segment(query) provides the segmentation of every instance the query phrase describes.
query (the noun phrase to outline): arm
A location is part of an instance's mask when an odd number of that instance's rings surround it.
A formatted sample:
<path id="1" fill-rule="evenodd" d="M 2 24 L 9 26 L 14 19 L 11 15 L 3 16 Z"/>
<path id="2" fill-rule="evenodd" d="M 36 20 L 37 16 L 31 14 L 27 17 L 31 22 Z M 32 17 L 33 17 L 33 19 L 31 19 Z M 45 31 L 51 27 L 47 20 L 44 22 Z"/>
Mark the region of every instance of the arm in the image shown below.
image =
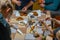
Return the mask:
<path id="1" fill-rule="evenodd" d="M 25 11 L 23 12 L 27 11 L 28 8 L 33 5 L 34 1 L 35 0 L 31 0 L 26 6 L 22 8 L 22 11 Z"/>
<path id="2" fill-rule="evenodd" d="M 19 6 L 21 5 L 21 1 L 13 0 L 12 0 L 12 4 L 13 3 Z"/>
<path id="3" fill-rule="evenodd" d="M 60 21 L 53 18 L 52 20 L 59 24 L 60 24 Z"/>
<path id="4" fill-rule="evenodd" d="M 60 24 L 60 21 L 58 20 L 55 21 L 59 24 Z"/>
<path id="5" fill-rule="evenodd" d="M 29 7 L 33 5 L 34 1 L 35 0 L 32 0 L 25 6 L 28 10 Z"/>
<path id="6" fill-rule="evenodd" d="M 60 0 L 54 0 L 52 4 L 48 5 L 45 5 L 44 9 L 45 8 L 47 10 L 55 11 L 58 7 L 60 2 L 58 1 Z"/>

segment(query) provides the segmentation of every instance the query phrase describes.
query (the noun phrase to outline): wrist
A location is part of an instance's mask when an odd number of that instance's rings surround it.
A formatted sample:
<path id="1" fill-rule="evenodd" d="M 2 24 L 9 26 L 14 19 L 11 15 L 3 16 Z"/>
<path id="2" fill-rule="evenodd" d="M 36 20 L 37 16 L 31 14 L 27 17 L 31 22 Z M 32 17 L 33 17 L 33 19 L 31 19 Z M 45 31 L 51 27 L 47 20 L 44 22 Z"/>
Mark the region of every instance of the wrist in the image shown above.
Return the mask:
<path id="1" fill-rule="evenodd" d="M 24 7 L 27 9 L 30 7 L 26 6 Z"/>

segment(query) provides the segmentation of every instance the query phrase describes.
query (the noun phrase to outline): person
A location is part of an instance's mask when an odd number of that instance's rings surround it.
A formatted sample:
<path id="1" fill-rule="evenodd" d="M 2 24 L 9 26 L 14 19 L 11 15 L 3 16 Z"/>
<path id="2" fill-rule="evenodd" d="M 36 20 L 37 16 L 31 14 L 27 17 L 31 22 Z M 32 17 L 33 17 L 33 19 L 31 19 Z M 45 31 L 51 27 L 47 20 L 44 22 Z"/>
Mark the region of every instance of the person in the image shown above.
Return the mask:
<path id="1" fill-rule="evenodd" d="M 53 30 L 52 28 L 50 29 L 48 28 L 47 26 L 48 30 L 50 30 L 51 34 L 52 33 L 54 37 L 53 36 L 53 40 L 58 40 L 57 36 L 59 36 L 57 34 L 60 29 L 60 27 L 58 27 Z M 56 22 L 56 23 L 60 24 L 60 21 L 54 18 L 51 19 L 51 20 Z"/>
<path id="2" fill-rule="evenodd" d="M 60 40 L 60 29 L 56 34 L 57 39 Z"/>
<path id="3" fill-rule="evenodd" d="M 59 13 L 60 9 L 60 0 L 42 0 L 42 3 L 40 3 L 40 6 L 44 8 L 45 10 L 44 9 L 45 12 L 50 11 L 52 12 L 50 13 L 52 18 L 56 16 L 56 15 L 60 15 L 60 11 Z M 51 21 L 52 26 L 53 28 L 53 21 Z"/>
<path id="4" fill-rule="evenodd" d="M 0 14 L 0 40 L 11 40 L 11 36 L 10 38 L 11 35 L 10 26 L 8 23 L 8 20 L 12 14 L 12 7 L 9 3 L 5 3 L 1 5 L 1 7 L 0 11 L 1 9 Z"/>
<path id="5" fill-rule="evenodd" d="M 54 36 L 53 40 L 58 40 L 58 38 L 56 38 L 56 34 L 60 29 L 60 20 L 54 17 L 56 16 L 60 16 L 60 12 L 58 11 L 59 12 L 53 11 L 52 10 L 50 14 L 52 18 L 50 19 L 59 25 L 55 26 L 56 24 L 52 27 L 56 29 L 52 31 L 52 30 L 51 28 L 51 32 L 53 32 Z"/>
<path id="6" fill-rule="evenodd" d="M 58 37 L 57 39 L 58 34 L 57 36 L 57 33 L 60 29 L 60 27 L 58 27 L 53 30 L 54 29 L 50 26 L 48 24 L 47 26 L 45 22 L 40 19 L 41 23 L 43 23 L 48 31 L 50 31 L 50 36 L 54 37 L 53 38 L 53 40 L 58 40 L 60 38 Z M 53 18 L 48 19 L 51 20 L 59 24 L 60 24 L 60 20 L 58 20 L 54 18 Z M 47 18 L 48 18 L 48 17 L 47 16 Z"/>
<path id="7" fill-rule="evenodd" d="M 58 36 L 59 36 L 58 33 L 60 31 L 60 27 L 57 28 L 53 31 L 54 35 L 54 36 L 53 40 L 60 40 Z"/>
<path id="8" fill-rule="evenodd" d="M 12 1 L 15 5 L 15 9 L 18 10 L 27 11 L 28 10 L 32 10 L 32 6 L 35 0 L 17 0 L 19 1 L 15 0 L 12 0 Z"/>
<path id="9" fill-rule="evenodd" d="M 39 5 L 42 7 L 46 10 L 55 11 L 59 11 L 60 9 L 60 0 L 43 0 L 41 4 Z"/>

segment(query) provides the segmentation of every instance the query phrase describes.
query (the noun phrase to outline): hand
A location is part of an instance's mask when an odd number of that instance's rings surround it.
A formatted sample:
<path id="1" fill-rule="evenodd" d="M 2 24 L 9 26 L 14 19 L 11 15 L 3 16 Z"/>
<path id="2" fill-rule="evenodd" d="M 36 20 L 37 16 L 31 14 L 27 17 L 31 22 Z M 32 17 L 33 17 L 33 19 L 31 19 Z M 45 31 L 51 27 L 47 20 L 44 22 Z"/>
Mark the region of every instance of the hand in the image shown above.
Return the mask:
<path id="1" fill-rule="evenodd" d="M 7 22 L 11 22 L 10 21 L 7 17 L 6 20 Z"/>
<path id="2" fill-rule="evenodd" d="M 40 4 L 40 7 L 44 7 L 46 5 L 44 4 Z"/>
<path id="3" fill-rule="evenodd" d="M 28 11 L 27 10 L 27 7 L 23 7 L 22 10 L 24 12 Z"/>
<path id="4" fill-rule="evenodd" d="M 21 6 L 21 1 L 16 1 L 16 5 Z"/>

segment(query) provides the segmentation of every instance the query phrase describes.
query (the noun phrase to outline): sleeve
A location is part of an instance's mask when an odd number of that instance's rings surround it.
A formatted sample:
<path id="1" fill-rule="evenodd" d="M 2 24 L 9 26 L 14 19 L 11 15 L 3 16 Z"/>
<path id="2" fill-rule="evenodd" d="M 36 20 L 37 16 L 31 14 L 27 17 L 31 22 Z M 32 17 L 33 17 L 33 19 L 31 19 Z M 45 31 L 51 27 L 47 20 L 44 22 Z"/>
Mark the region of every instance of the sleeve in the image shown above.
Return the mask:
<path id="1" fill-rule="evenodd" d="M 45 0 L 45 4 L 48 4 L 53 2 L 53 0 Z"/>
<path id="2" fill-rule="evenodd" d="M 54 0 L 52 4 L 48 5 L 45 5 L 44 9 L 45 8 L 47 10 L 53 11 L 57 10 L 58 7 L 60 2 L 58 1 L 60 0 Z"/>
<path id="3" fill-rule="evenodd" d="M 0 22 L 6 27 L 7 27 L 6 24 L 9 24 L 7 22 L 4 18 L 2 14 L 0 12 Z"/>
<path id="4" fill-rule="evenodd" d="M 0 14 L 0 19 L 3 18 L 1 12 Z"/>
<path id="5" fill-rule="evenodd" d="M 0 12 L 0 21 L 5 27 L 5 23 L 6 23 L 4 19 L 2 14 Z"/>

